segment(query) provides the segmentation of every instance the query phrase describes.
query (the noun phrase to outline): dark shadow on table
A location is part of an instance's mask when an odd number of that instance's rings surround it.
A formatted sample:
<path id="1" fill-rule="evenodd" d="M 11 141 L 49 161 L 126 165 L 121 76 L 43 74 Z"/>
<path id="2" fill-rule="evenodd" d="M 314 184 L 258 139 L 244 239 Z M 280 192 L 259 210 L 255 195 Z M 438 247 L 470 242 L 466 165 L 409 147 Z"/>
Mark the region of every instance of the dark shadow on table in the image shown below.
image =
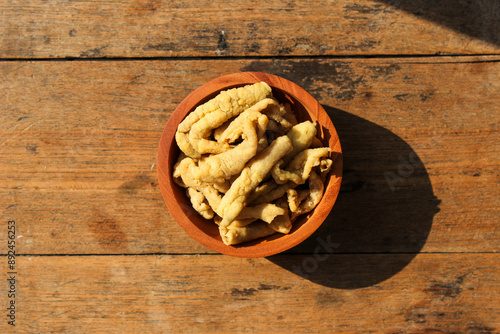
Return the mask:
<path id="1" fill-rule="evenodd" d="M 376 0 L 376 1 L 390 6 L 384 9 L 382 8 L 358 5 L 352 5 L 349 9 L 362 13 L 368 11 L 390 10 L 391 8 L 400 9 L 435 23 L 439 24 L 463 34 L 466 34 L 472 37 L 477 38 L 496 45 L 500 45 L 500 1 L 496 0 Z"/>
<path id="2" fill-rule="evenodd" d="M 440 202 L 434 195 L 431 183 L 425 167 L 413 149 L 402 139 L 390 131 L 369 121 L 344 111 L 327 106 L 324 106 L 334 123 L 341 141 L 344 161 L 344 170 L 341 191 L 332 211 L 320 229 L 304 242 L 284 254 L 268 257 L 270 261 L 313 282 L 329 287 L 345 289 L 355 289 L 375 285 L 393 276 L 407 266 L 423 247 L 430 232 L 434 216 L 439 210 L 438 206 Z"/>

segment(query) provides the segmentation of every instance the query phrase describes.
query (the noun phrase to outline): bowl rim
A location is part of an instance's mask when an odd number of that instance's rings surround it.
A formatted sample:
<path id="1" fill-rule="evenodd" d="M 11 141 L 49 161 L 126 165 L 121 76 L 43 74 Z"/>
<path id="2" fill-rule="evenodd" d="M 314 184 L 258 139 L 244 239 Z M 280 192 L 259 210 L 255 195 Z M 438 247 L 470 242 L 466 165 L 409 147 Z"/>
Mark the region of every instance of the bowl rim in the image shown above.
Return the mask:
<path id="1" fill-rule="evenodd" d="M 193 91 L 177 106 L 164 127 L 158 148 L 157 161 L 157 173 L 161 192 L 165 203 L 177 224 L 190 236 L 204 246 L 219 253 L 232 256 L 248 258 L 265 257 L 281 253 L 299 244 L 312 235 L 323 223 L 332 209 L 339 193 L 342 176 L 342 151 L 339 138 L 333 123 L 321 104 L 304 89 L 291 81 L 276 75 L 262 72 L 237 72 L 219 77 L 209 81 Z M 174 197 L 175 187 L 181 188 L 172 181 L 173 164 L 169 163 L 170 150 L 175 144 L 174 136 L 178 125 L 194 108 L 222 90 L 256 83 L 262 81 L 266 82 L 273 89 L 280 90 L 301 104 L 308 114 L 321 118 L 321 126 L 326 125 L 330 133 L 329 146 L 336 155 L 329 180 L 325 186 L 323 197 L 318 205 L 308 216 L 307 221 L 301 224 L 299 228 L 292 233 L 282 235 L 267 242 L 269 237 L 263 238 L 262 242 L 256 244 L 229 246 L 202 231 L 189 217 L 193 215 L 191 207 L 187 208 Z M 335 179 L 331 176 L 335 168 Z"/>

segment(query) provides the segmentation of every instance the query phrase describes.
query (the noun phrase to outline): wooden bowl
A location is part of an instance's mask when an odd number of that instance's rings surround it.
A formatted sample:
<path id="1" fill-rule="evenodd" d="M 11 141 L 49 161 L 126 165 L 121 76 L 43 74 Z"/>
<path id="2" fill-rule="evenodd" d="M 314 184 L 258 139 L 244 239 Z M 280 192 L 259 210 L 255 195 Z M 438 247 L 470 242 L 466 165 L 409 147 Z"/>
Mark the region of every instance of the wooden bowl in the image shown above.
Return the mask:
<path id="1" fill-rule="evenodd" d="M 331 120 L 319 102 L 303 89 L 292 82 L 274 75 L 258 72 L 244 72 L 222 76 L 207 83 L 195 90 L 182 101 L 170 117 L 163 131 L 159 146 L 157 166 L 160 189 L 165 202 L 172 215 L 179 225 L 193 238 L 203 245 L 217 252 L 228 255 L 247 258 L 270 256 L 292 248 L 310 236 L 323 222 L 330 212 L 335 202 L 340 189 L 342 174 L 342 156 L 341 147 L 337 133 Z M 228 246 L 223 243 L 216 224 L 211 220 L 204 219 L 193 209 L 184 189 L 175 184 L 172 177 L 173 167 L 180 152 L 174 138 L 179 123 L 193 110 L 199 105 L 216 96 L 220 91 L 263 81 L 273 89 L 273 94 L 281 103 L 290 102 L 299 122 L 309 120 L 318 123 L 318 135 L 323 139 L 323 143 L 331 148 L 334 161 L 332 169 L 326 181 L 324 196 L 316 208 L 310 213 L 298 218 L 294 223 L 291 232 L 286 235 L 278 233 L 271 236 L 234 246 Z"/>

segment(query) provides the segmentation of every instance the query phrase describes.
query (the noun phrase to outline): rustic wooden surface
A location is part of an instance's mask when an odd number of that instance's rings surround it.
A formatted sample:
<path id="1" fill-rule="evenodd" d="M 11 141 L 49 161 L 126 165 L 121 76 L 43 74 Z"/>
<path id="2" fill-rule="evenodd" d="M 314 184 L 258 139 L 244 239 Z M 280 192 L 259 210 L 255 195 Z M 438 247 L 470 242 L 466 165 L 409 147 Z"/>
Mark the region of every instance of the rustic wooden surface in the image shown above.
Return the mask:
<path id="1" fill-rule="evenodd" d="M 449 53 L 474 54 L 498 53 L 500 23 L 499 16 L 500 5 L 497 0 L 434 1 L 430 0 L 370 0 L 310 1 L 222 1 L 202 0 L 196 1 L 128 0 L 99 1 L 92 0 L 69 2 L 58 0 L 33 1 L 14 0 L 3 2 L 0 7 L 4 20 L 0 21 L 1 39 L 0 56 L 8 58 L 122 57 L 219 56 L 331 55 L 388 54 L 392 55 Z"/>
<path id="2" fill-rule="evenodd" d="M 349 284 L 353 277 L 370 280 L 372 276 L 381 274 L 393 264 L 404 260 L 404 255 L 334 255 L 319 269 L 322 279 L 315 283 L 273 263 L 275 257 L 287 266 L 303 260 L 306 256 L 277 255 L 269 259 L 245 259 L 216 255 L 179 255 L 56 257 L 22 257 L 19 264 L 23 274 L 19 287 L 22 295 L 19 320 L 22 325 L 20 333 L 79 333 L 84 332 L 99 333 L 105 330 L 118 333 L 201 333 L 236 332 L 299 333 L 323 332 L 438 333 L 492 333 L 496 330 L 500 289 L 498 282 L 497 254 L 421 254 L 398 275 L 369 287 L 350 289 Z M 366 257 L 366 268 L 352 268 L 350 263 L 360 256 Z"/>
<path id="3" fill-rule="evenodd" d="M 193 332 L 372 333 L 494 333 L 500 331 L 500 239 L 498 223 L 500 212 L 500 5 L 496 0 L 430 1 L 284 1 L 276 2 L 100 1 L 67 2 L 50 0 L 34 2 L 12 1 L 0 3 L 0 204 L 2 271 L 0 290 L 1 333 L 184 333 Z M 339 133 L 344 153 L 344 178 L 339 199 L 324 225 L 311 238 L 286 253 L 267 258 L 247 260 L 215 254 L 188 237 L 172 219 L 162 199 L 156 175 L 156 153 L 161 132 L 175 106 L 194 89 L 217 76 L 241 71 L 261 71 L 283 76 L 307 89 L 327 110 Z M 8 290 L 8 221 L 16 221 L 16 327 L 7 324 Z"/>

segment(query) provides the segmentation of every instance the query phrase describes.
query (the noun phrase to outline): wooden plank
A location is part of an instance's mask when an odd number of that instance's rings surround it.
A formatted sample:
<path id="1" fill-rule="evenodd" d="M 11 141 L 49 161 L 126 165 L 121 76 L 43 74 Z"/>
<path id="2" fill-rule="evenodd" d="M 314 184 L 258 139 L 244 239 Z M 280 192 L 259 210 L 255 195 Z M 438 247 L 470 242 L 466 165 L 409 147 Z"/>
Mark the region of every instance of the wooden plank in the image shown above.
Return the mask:
<path id="1" fill-rule="evenodd" d="M 351 55 L 482 54 L 498 54 L 500 42 L 499 3 L 495 0 L 436 1 L 422 0 L 410 1 L 365 0 L 317 1 L 313 4 L 308 1 L 209 1 L 115 0 L 111 1 L 91 0 L 68 2 L 60 0 L 33 1 L 13 0 L 0 3 L 2 18 L 0 22 L 0 58 L 131 57 L 253 56 L 302 55 Z"/>
<path id="2" fill-rule="evenodd" d="M 500 65 L 498 56 L 487 57 L 451 57 L 396 59 L 295 60 L 224 60 L 9 62 L 0 63 L 2 97 L 0 119 L 0 218 L 3 223 L 14 218 L 18 227 L 18 252 L 25 254 L 203 253 L 209 251 L 189 238 L 174 222 L 162 200 L 156 177 L 156 153 L 160 135 L 172 110 L 191 91 L 211 79 L 227 73 L 249 70 L 258 70 L 280 75 L 298 83 L 313 94 L 325 107 L 336 125 L 343 146 L 345 174 L 342 191 L 332 213 L 318 233 L 291 252 L 313 252 L 319 237 L 330 237 L 337 253 L 368 252 L 498 252 L 500 242 L 497 220 L 499 213 L 499 145 Z"/>
<path id="3" fill-rule="evenodd" d="M 161 256 L 55 256 L 19 257 L 16 281 L 16 333 L 216 333 L 242 332 L 275 333 L 494 333 L 500 330 L 499 254 L 420 254 L 404 268 L 394 271 L 394 267 L 406 262 L 405 255 L 332 255 L 311 266 L 315 261 L 312 255 L 282 255 L 264 259 L 243 259 L 217 255 Z M 309 273 L 307 278 L 297 275 L 292 268 L 306 262 Z M 5 315 L 1 325 L 5 333 L 14 332 L 6 323 Z M 5 292 L 0 297 L 3 306 L 10 301 Z"/>

